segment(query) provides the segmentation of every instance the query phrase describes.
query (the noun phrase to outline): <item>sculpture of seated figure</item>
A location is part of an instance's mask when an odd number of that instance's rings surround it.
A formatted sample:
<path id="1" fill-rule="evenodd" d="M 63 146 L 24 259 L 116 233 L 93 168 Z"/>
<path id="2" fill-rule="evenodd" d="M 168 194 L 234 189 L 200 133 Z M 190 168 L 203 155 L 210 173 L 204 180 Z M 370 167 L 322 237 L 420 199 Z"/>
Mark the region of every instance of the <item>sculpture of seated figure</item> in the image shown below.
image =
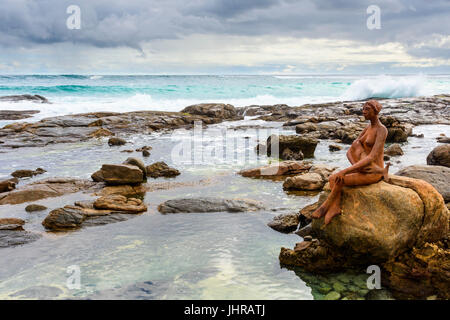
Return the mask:
<path id="1" fill-rule="evenodd" d="M 378 101 L 374 100 L 368 100 L 363 107 L 363 114 L 366 120 L 370 120 L 370 124 L 366 127 L 352 144 L 347 153 L 347 157 L 351 164 L 351 166 L 330 176 L 329 180 L 331 192 L 326 200 L 312 215 L 313 218 L 320 218 L 325 216 L 324 222 L 327 224 L 337 215 L 341 213 L 341 195 L 343 186 L 358 186 L 376 183 L 383 179 L 388 182 L 388 171 L 390 162 L 384 168 L 384 146 L 388 131 L 384 125 L 378 120 L 378 115 L 382 107 Z"/>

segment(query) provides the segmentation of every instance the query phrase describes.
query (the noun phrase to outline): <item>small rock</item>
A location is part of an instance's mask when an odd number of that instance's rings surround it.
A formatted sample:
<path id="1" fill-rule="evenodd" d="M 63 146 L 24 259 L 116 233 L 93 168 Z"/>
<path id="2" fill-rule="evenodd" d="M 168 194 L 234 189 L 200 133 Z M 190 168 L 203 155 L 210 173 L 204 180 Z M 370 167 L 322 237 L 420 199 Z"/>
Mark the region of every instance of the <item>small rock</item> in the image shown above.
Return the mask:
<path id="1" fill-rule="evenodd" d="M 324 300 L 339 300 L 341 296 L 340 292 L 332 291 L 328 293 L 324 298 Z"/>
<path id="2" fill-rule="evenodd" d="M 146 168 L 144 163 L 142 160 L 132 157 L 128 158 L 123 162 L 123 164 L 132 165 L 138 167 L 143 173 L 144 179 L 146 179 Z"/>
<path id="3" fill-rule="evenodd" d="M 115 137 L 111 137 L 108 141 L 108 145 L 111 146 L 118 146 L 123 145 L 127 143 L 126 140 L 125 140 L 121 138 Z"/>
<path id="4" fill-rule="evenodd" d="M 395 143 L 391 145 L 385 150 L 385 154 L 389 156 L 399 156 L 404 154 L 402 149 L 400 145 L 396 143 Z"/>
<path id="5" fill-rule="evenodd" d="M 289 233 L 296 230 L 298 226 L 299 223 L 298 214 L 283 214 L 275 217 L 274 217 L 273 221 L 269 222 L 267 225 L 273 229 L 277 231 L 285 233 Z"/>
<path id="6" fill-rule="evenodd" d="M 17 178 L 13 178 L 15 179 L 11 179 L 0 181 L 0 193 L 4 192 L 8 192 L 14 190 L 16 186 L 17 180 L 18 182 Z"/>
<path id="7" fill-rule="evenodd" d="M 330 144 L 329 146 L 329 150 L 330 152 L 334 152 L 342 150 L 342 147 L 338 145 Z"/>
<path id="8" fill-rule="evenodd" d="M 61 230 L 68 229 L 77 228 L 81 227 L 82 222 L 85 220 L 86 216 L 82 214 L 80 210 L 65 207 L 63 208 L 59 208 L 51 211 L 47 217 L 43 220 L 42 224 L 46 229 L 53 230 Z"/>
<path id="9" fill-rule="evenodd" d="M 288 177 L 283 184 L 283 189 L 286 190 L 310 190 L 308 191 L 321 190 L 326 182 L 320 174 L 316 173 L 307 173 L 299 175 L 292 177 Z"/>
<path id="10" fill-rule="evenodd" d="M 36 170 L 18 170 L 14 171 L 11 175 L 16 178 L 20 178 L 31 177 L 36 175 L 45 173 L 47 171 L 41 168 L 37 168 Z"/>
<path id="11" fill-rule="evenodd" d="M 169 167 L 165 162 L 156 162 L 146 167 L 147 175 L 147 176 L 152 178 L 165 177 L 174 177 L 180 175 L 180 173 L 177 169 Z"/>
<path id="12" fill-rule="evenodd" d="M 135 150 L 137 151 L 135 152 L 148 151 L 152 150 L 152 147 L 150 146 L 144 146 Z"/>
<path id="13" fill-rule="evenodd" d="M 144 182 L 144 172 L 138 167 L 134 165 L 120 164 L 103 164 L 101 169 L 90 176 L 95 182 L 104 182 L 110 185 L 117 185 L 138 184 Z"/>
<path id="14" fill-rule="evenodd" d="M 36 204 L 32 204 L 28 205 L 25 209 L 25 211 L 29 212 L 42 211 L 47 209 L 47 207 L 42 205 Z"/>
<path id="15" fill-rule="evenodd" d="M 142 153 L 143 157 L 149 157 L 150 156 L 150 152 L 146 150 L 143 150 Z"/>

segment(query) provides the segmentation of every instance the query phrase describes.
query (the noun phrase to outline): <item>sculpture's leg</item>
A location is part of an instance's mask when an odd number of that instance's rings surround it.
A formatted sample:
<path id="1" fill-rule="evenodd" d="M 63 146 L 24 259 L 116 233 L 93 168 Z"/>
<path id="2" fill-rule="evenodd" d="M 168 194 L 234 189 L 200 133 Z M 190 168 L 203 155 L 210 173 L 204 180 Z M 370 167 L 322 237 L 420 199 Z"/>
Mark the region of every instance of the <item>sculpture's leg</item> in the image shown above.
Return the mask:
<path id="1" fill-rule="evenodd" d="M 316 219 L 323 217 L 327 212 L 329 208 L 332 203 L 335 196 L 335 181 L 333 177 L 330 177 L 329 181 L 331 190 L 331 192 L 326 199 L 319 208 L 314 211 L 311 216 Z"/>
<path id="2" fill-rule="evenodd" d="M 331 202 L 331 204 L 326 212 L 324 222 L 326 226 L 336 215 L 341 214 L 341 202 L 342 188 L 345 186 L 354 186 L 369 185 L 380 181 L 384 177 L 380 174 L 369 174 L 357 173 L 353 173 L 344 176 L 344 182 L 340 184 L 336 184 L 332 192 L 333 198 L 329 197 Z"/>
<path id="3" fill-rule="evenodd" d="M 341 183 L 336 185 L 334 190 L 335 192 L 335 196 L 334 194 L 333 200 L 329 208 L 326 213 L 324 221 L 325 225 L 327 225 L 332 219 L 334 217 L 339 214 L 341 214 L 341 199 L 343 184 Z"/>

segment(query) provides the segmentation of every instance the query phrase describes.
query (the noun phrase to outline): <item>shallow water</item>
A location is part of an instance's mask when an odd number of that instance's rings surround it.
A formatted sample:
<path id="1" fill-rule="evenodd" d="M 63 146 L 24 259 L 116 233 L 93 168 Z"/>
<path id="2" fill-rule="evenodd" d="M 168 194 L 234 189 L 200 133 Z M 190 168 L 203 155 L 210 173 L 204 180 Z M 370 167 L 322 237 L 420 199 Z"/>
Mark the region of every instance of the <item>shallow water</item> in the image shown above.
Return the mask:
<path id="1" fill-rule="evenodd" d="M 26 245 L 1 249 L 0 270 L 0 298 L 70 298 L 175 299 L 322 299 L 328 288 L 338 282 L 346 286 L 345 295 L 354 298 L 362 298 L 367 291 L 364 287 L 365 273 L 350 275 L 331 275 L 327 278 L 281 268 L 278 261 L 280 246 L 292 247 L 303 239 L 294 234 L 284 234 L 274 231 L 266 225 L 276 214 L 294 212 L 317 200 L 317 195 L 312 196 L 288 194 L 282 190 L 282 182 L 244 178 L 236 174 L 240 169 L 265 164 L 271 161 L 265 157 L 255 157 L 254 150 L 257 140 L 264 141 L 269 134 L 281 129 L 287 135 L 295 132 L 291 129 L 282 129 L 280 123 L 262 123 L 245 120 L 211 126 L 203 132 L 203 147 L 199 143 L 194 151 L 203 155 L 203 160 L 193 164 L 170 156 L 172 150 L 183 142 L 199 142 L 199 136 L 190 141 L 192 131 L 178 130 L 170 134 L 140 135 L 126 138 L 130 143 L 121 147 L 109 147 L 104 139 L 72 144 L 61 144 L 39 148 L 26 148 L 0 153 L 0 178 L 18 169 L 43 167 L 48 173 L 23 181 L 26 183 L 47 177 L 64 176 L 87 178 L 104 163 L 119 163 L 131 156 L 141 157 L 140 153 L 123 153 L 119 150 L 134 149 L 147 145 L 152 145 L 151 156 L 143 160 L 148 164 L 161 160 L 181 170 L 182 174 L 175 179 L 158 179 L 154 182 L 167 181 L 191 182 L 209 179 L 203 183 L 146 193 L 144 201 L 149 207 L 149 211 L 126 221 L 102 226 L 90 227 L 67 233 L 46 233 L 40 223 L 50 210 L 91 196 L 83 193 L 71 194 L 55 199 L 46 199 L 35 202 L 48 206 L 48 210 L 37 213 L 26 213 L 23 208 L 28 204 L 0 206 L 0 217 L 19 217 L 27 220 L 26 229 L 44 233 L 40 240 Z M 249 213 L 214 213 L 161 215 L 156 208 L 162 202 L 172 198 L 201 196 L 235 197 L 259 200 L 265 204 L 266 210 Z M 393 172 L 410 164 L 426 164 L 426 156 L 437 144 L 435 138 L 441 133 L 449 133 L 450 126 L 432 125 L 414 127 L 414 134 L 424 133 L 424 138 L 410 137 L 408 142 L 402 145 L 405 155 L 391 158 Z M 227 141 L 235 141 L 229 157 L 224 159 L 219 151 L 205 156 L 212 142 L 223 143 L 222 129 L 256 122 L 265 126 L 257 130 L 226 130 Z M 317 148 L 314 163 L 327 163 L 342 167 L 347 165 L 345 154 L 347 146 L 341 151 L 332 153 L 328 151 L 329 141 L 321 141 Z M 81 289 L 67 289 L 67 266 L 78 265 L 81 272 Z"/>

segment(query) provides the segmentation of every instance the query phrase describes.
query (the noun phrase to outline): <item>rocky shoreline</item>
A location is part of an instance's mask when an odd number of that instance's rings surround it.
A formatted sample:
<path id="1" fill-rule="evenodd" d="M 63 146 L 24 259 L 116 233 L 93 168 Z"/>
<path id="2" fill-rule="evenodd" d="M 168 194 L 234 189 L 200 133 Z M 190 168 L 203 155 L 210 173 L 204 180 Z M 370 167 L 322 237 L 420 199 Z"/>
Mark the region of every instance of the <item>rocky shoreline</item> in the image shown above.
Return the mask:
<path id="1" fill-rule="evenodd" d="M 183 128 L 189 129 L 198 122 L 208 125 L 240 120 L 249 115 L 254 120 L 282 122 L 284 128 L 295 128 L 296 135 L 271 136 L 254 150 L 260 155 L 278 154 L 282 162 L 236 172 L 242 177 L 255 179 L 268 178 L 280 181 L 280 187 L 286 191 L 322 192 L 319 201 L 304 208 L 298 213 L 279 215 L 268 226 L 283 233 L 297 233 L 303 239 L 292 249 L 282 248 L 279 257 L 281 265 L 300 273 L 304 271 L 321 274 L 379 264 L 383 271 L 383 286 L 390 288 L 398 299 L 434 297 L 450 299 L 449 197 L 450 165 L 450 145 L 447 137 L 443 136 L 437 140 L 438 145 L 427 157 L 427 166 L 410 166 L 391 176 L 390 183 L 381 182 L 371 186 L 347 189 L 344 193 L 344 214 L 325 227 L 320 219 L 312 221 L 309 215 L 326 197 L 328 190 L 327 179 L 338 167 L 313 163 L 316 147 L 323 139 L 345 144 L 351 143 L 366 125 L 359 112 L 364 101 L 354 101 L 307 105 L 292 107 L 282 105 L 236 108 L 226 104 L 203 104 L 186 107 L 180 112 L 139 111 L 122 113 L 114 112 L 100 112 L 53 117 L 34 122 L 15 122 L 0 128 L 0 151 L 6 153 L 25 147 L 43 147 L 51 144 L 80 142 L 98 138 L 107 139 L 112 150 L 119 151 L 115 146 L 124 146 L 134 134 L 149 134 Z M 77 201 L 53 208 L 41 223 L 48 232 L 58 232 L 128 220 L 146 212 L 147 206 L 143 200 L 147 192 L 186 185 L 176 181 L 180 171 L 159 160 L 148 165 L 140 158 L 130 157 L 122 163 L 105 163 L 95 172 L 90 172 L 91 180 L 68 177 L 50 177 L 27 183 L 23 178 L 41 174 L 46 170 L 17 170 L 0 182 L 0 206 L 29 203 L 27 212 L 46 210 L 32 203 L 47 198 L 58 198 L 68 194 L 84 193 L 97 198 L 89 201 Z M 450 94 L 437 96 L 383 100 L 382 121 L 388 129 L 388 143 L 404 143 L 413 133 L 414 126 L 424 124 L 439 124 L 450 125 Z M 203 212 L 251 212 L 268 209 L 264 204 L 250 199 L 218 197 L 180 198 L 159 203 L 158 211 L 163 214 Z M 26 230 L 26 221 L 5 217 L 0 217 L 0 248 L 21 245 L 40 239 L 41 234 Z M 33 117 L 35 110 L 19 112 L 0 111 L 0 119 L 17 120 Z M 392 144 L 386 151 L 386 158 L 395 157 L 404 153 L 399 145 Z M 323 290 L 331 298 L 341 299 L 345 291 Z M 147 158 L 152 153 L 150 145 L 135 150 Z M 44 97 L 31 98 L 40 103 L 49 103 Z M 343 147 L 330 145 L 330 152 Z M 274 140 L 279 149 L 272 150 Z M 156 179 L 173 179 L 160 182 Z"/>

